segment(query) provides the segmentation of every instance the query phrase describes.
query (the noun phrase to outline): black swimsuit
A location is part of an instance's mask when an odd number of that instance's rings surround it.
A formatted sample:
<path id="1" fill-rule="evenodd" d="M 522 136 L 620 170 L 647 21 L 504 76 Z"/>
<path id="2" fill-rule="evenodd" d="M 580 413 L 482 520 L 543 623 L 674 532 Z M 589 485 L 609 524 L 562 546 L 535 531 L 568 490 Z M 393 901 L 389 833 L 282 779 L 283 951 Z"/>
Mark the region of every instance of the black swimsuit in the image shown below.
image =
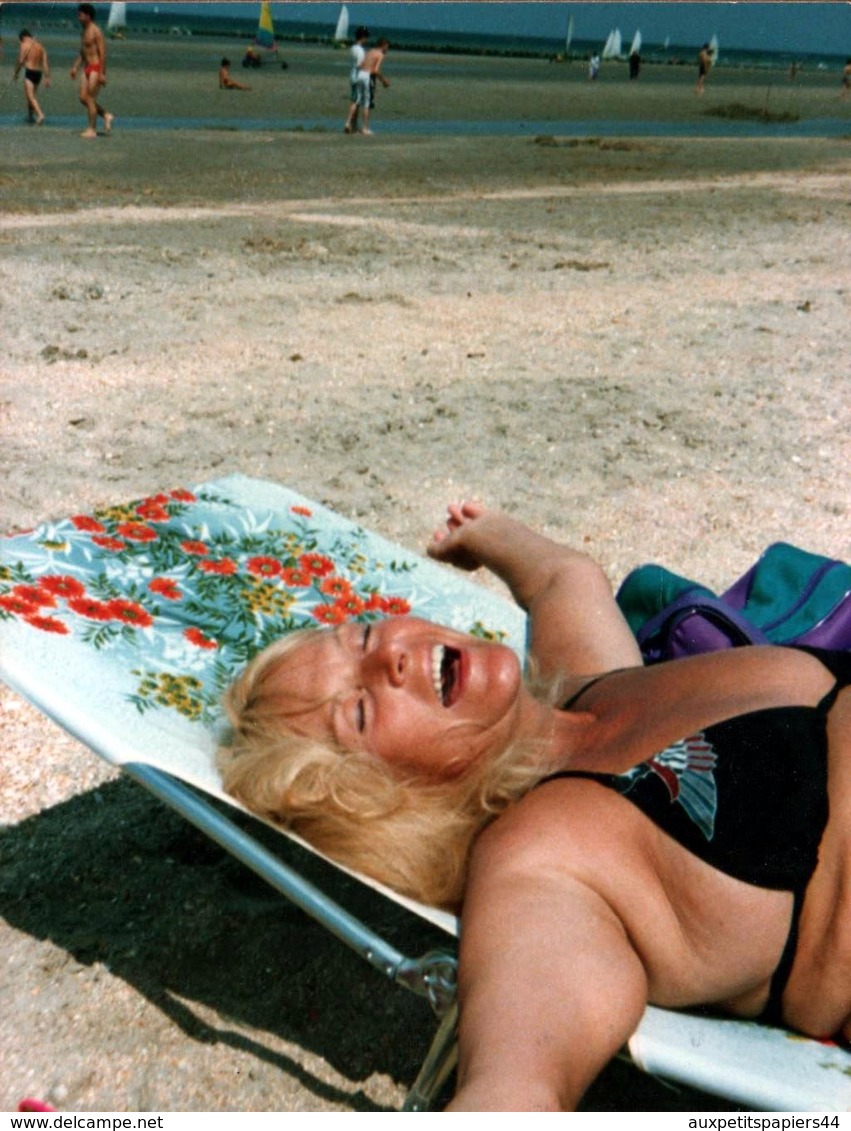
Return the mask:
<path id="1" fill-rule="evenodd" d="M 579 778 L 595 781 L 624 795 L 660 828 L 696 856 L 730 876 L 761 887 L 792 892 L 794 901 L 791 926 L 782 957 L 773 977 L 763 1020 L 779 1024 L 782 1016 L 781 999 L 794 961 L 799 917 L 806 888 L 817 866 L 819 845 L 828 821 L 826 717 L 841 689 L 851 683 L 851 654 L 807 648 L 837 679 L 834 686 L 816 707 L 783 707 L 758 710 L 704 728 L 622 774 L 564 771 L 542 779 Z M 563 708 L 570 709 L 592 684 L 587 684 Z"/>

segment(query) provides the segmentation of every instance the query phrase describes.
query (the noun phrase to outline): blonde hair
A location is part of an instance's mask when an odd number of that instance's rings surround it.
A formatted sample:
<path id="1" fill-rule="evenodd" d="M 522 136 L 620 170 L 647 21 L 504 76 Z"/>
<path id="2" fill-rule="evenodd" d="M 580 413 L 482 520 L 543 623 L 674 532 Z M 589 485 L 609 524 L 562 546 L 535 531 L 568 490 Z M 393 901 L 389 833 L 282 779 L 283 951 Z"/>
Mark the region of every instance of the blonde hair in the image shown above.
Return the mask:
<path id="1" fill-rule="evenodd" d="M 462 897 L 468 858 L 474 839 L 491 820 L 539 780 L 543 772 L 530 766 L 531 743 L 518 742 L 454 779 L 438 781 L 395 768 L 367 752 L 349 752 L 297 733 L 288 723 L 280 698 L 265 694 L 265 681 L 279 662 L 317 634 L 309 628 L 284 637 L 257 655 L 230 687 L 224 700 L 233 731 L 230 742 L 219 751 L 218 762 L 225 790 L 257 814 L 292 830 L 330 858 L 424 903 L 457 909 Z"/>

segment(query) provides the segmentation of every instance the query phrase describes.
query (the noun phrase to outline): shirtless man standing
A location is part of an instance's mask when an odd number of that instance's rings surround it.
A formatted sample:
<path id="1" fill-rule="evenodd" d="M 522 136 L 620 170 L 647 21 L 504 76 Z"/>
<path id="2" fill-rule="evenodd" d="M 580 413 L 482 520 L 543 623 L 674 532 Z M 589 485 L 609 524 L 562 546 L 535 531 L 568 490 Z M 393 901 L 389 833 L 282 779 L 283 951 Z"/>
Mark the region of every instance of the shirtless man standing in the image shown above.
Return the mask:
<path id="1" fill-rule="evenodd" d="M 44 47 L 26 28 L 19 33 L 20 46 L 17 64 L 14 71 L 14 79 L 16 80 L 21 69 L 24 69 L 24 90 L 27 103 L 29 121 L 41 125 L 45 117 L 36 96 L 36 91 L 43 77 L 46 87 L 50 85 L 50 77 L 48 57 Z"/>
<path id="2" fill-rule="evenodd" d="M 713 63 L 713 48 L 707 43 L 702 46 L 698 55 L 698 77 L 696 91 L 697 95 L 702 95 L 704 91 L 706 78 Z"/>
<path id="3" fill-rule="evenodd" d="M 71 79 L 75 80 L 81 64 L 83 68 L 80 85 L 80 101 L 86 109 L 88 117 L 88 127 L 80 136 L 89 139 L 97 137 L 96 125 L 98 116 L 103 117 L 105 134 L 110 132 L 114 116 L 103 108 L 96 99 L 100 91 L 106 84 L 106 51 L 104 35 L 95 22 L 95 10 L 91 3 L 79 3 L 78 8 L 78 20 L 82 29 L 80 54 L 70 71 Z"/>

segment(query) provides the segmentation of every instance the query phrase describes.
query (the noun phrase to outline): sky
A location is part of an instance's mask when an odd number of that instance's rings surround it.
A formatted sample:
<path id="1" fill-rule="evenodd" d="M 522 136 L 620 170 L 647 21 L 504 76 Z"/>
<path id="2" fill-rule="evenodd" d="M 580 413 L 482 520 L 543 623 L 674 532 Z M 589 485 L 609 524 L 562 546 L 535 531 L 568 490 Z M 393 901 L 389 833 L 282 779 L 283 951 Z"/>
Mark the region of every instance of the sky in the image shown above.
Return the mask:
<path id="1" fill-rule="evenodd" d="M 605 39 L 612 27 L 619 27 L 627 41 L 639 27 L 646 42 L 663 42 L 669 35 L 673 44 L 700 44 L 716 33 L 722 47 L 795 52 L 837 53 L 851 58 L 851 4 L 843 0 L 763 3 L 755 0 L 700 2 L 558 2 L 483 2 L 363 3 L 347 1 L 351 24 L 363 23 L 388 31 L 395 27 L 564 38 L 569 13 L 574 17 L 574 36 L 578 39 Z M 277 26 L 288 18 L 335 25 L 340 3 L 272 3 L 273 17 Z M 211 8 L 230 15 L 259 4 L 211 3 Z M 188 3 L 160 3 L 160 12 L 186 10 Z"/>

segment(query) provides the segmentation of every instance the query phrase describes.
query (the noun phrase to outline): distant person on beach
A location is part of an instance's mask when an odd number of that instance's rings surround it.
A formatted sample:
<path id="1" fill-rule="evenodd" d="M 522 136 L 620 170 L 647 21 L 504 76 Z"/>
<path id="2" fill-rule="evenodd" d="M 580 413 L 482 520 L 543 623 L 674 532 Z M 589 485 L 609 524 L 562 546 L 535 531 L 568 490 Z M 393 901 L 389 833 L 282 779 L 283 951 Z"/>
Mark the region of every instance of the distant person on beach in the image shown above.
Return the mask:
<path id="1" fill-rule="evenodd" d="M 842 73 L 840 98 L 847 99 L 851 93 L 851 58 L 848 58 Z"/>
<path id="2" fill-rule="evenodd" d="M 601 61 L 599 54 L 595 53 L 589 58 L 588 69 L 588 80 L 593 81 L 597 80 L 599 76 Z"/>
<path id="3" fill-rule="evenodd" d="M 375 107 L 375 88 L 379 80 L 386 90 L 390 85 L 389 80 L 382 74 L 380 69 L 390 45 L 388 40 L 380 39 L 374 48 L 367 53 L 363 68 L 369 75 L 369 102 L 368 109 L 370 113 Z M 368 134 L 372 132 L 367 128 L 368 118 L 364 125 L 363 133 Z"/>
<path id="4" fill-rule="evenodd" d="M 713 48 L 706 42 L 700 50 L 698 57 L 698 77 L 696 89 L 696 94 L 701 95 L 704 93 L 705 81 L 713 62 Z"/>
<path id="5" fill-rule="evenodd" d="M 219 89 L 249 91 L 251 86 L 241 83 L 233 79 L 230 74 L 231 61 L 224 56 L 221 60 L 218 76 L 218 83 Z"/>
<path id="6" fill-rule="evenodd" d="M 22 67 L 24 71 L 24 90 L 28 111 L 28 121 L 40 125 L 44 122 L 45 117 L 37 98 L 36 92 L 43 78 L 46 87 L 50 86 L 49 62 L 46 49 L 26 28 L 19 33 L 20 46 L 17 64 L 13 76 L 16 81 Z"/>
<path id="7" fill-rule="evenodd" d="M 105 39 L 103 33 L 95 21 L 95 9 L 91 3 L 80 3 L 77 10 L 78 20 L 81 27 L 81 50 L 70 71 L 71 80 L 76 80 L 78 71 L 82 65 L 79 97 L 88 114 L 88 127 L 80 136 L 86 139 L 97 138 L 97 117 L 103 118 L 105 134 L 110 134 L 114 116 L 98 103 L 98 95 L 107 82 L 107 69 Z"/>
<path id="8" fill-rule="evenodd" d="M 355 41 L 350 50 L 351 67 L 350 72 L 350 103 L 346 121 L 344 127 L 344 133 L 350 134 L 357 131 L 359 109 L 363 107 L 368 115 L 369 105 L 369 74 L 363 68 L 367 53 L 365 45 L 370 36 L 370 30 L 364 26 L 358 26 L 355 33 Z"/>
<path id="9" fill-rule="evenodd" d="M 636 50 L 630 54 L 628 61 L 629 65 L 629 80 L 635 80 L 639 78 L 641 66 L 641 59 L 640 55 Z"/>

